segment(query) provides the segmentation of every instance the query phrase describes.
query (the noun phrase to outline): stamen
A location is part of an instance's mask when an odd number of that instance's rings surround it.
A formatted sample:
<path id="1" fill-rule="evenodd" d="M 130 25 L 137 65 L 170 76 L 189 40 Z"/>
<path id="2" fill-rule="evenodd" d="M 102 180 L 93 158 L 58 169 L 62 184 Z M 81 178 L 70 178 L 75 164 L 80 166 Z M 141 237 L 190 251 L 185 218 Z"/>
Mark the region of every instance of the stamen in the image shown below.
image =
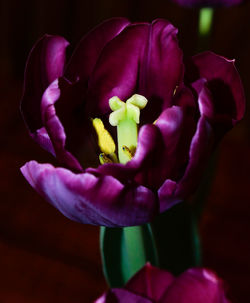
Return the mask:
<path id="1" fill-rule="evenodd" d="M 96 131 L 98 138 L 98 144 L 100 148 L 101 151 L 105 154 L 113 154 L 115 151 L 116 147 L 112 137 L 108 131 L 105 128 L 101 119 L 97 118 L 96 118 L 92 120 L 93 125 Z"/>
<path id="2" fill-rule="evenodd" d="M 122 146 L 122 150 L 127 157 L 131 160 L 133 158 L 134 154 L 127 146 Z"/>
<path id="3" fill-rule="evenodd" d="M 101 164 L 109 163 L 113 163 L 113 161 L 107 156 L 103 153 L 102 152 L 99 156 L 99 160 Z"/>

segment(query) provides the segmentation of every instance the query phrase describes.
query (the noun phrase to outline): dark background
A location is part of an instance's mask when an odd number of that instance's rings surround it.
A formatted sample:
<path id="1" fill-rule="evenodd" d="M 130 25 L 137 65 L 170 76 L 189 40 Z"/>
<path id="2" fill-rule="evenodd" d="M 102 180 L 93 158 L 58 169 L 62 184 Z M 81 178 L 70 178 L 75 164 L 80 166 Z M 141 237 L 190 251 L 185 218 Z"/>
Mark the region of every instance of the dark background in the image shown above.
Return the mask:
<path id="1" fill-rule="evenodd" d="M 150 21 L 158 17 L 169 19 L 179 30 L 180 43 L 186 55 L 195 54 L 197 47 L 197 26 L 198 11 L 180 8 L 164 0 L 143 1 L 129 0 L 82 1 L 65 0 L 55 1 L 51 0 L 35 1 L 1 0 L 0 5 L 0 28 L 1 36 L 0 59 L 1 100 L 0 105 L 0 187 L 1 194 L 0 211 L 0 303 L 35 303 L 56 302 L 87 303 L 92 301 L 104 291 L 106 286 L 102 273 L 98 243 L 98 227 L 82 225 L 70 221 L 47 203 L 30 187 L 20 173 L 19 168 L 28 160 L 35 159 L 41 162 L 50 161 L 50 156 L 33 142 L 29 137 L 18 109 L 22 90 L 23 72 L 26 58 L 34 42 L 45 33 L 62 35 L 75 46 L 81 36 L 104 19 L 114 16 L 125 16 L 134 21 Z M 213 269 L 225 280 L 229 291 L 229 295 L 233 302 L 250 302 L 250 192 L 250 165 L 249 114 L 247 113 L 244 120 L 227 135 L 220 146 L 219 161 L 214 181 L 200 226 L 204 256 L 204 265 Z M 216 9 L 215 20 L 210 47 L 215 52 L 230 58 L 236 58 L 236 66 L 241 74 L 248 101 L 250 96 L 249 84 L 250 78 L 250 3 L 241 7 L 226 9 Z"/>

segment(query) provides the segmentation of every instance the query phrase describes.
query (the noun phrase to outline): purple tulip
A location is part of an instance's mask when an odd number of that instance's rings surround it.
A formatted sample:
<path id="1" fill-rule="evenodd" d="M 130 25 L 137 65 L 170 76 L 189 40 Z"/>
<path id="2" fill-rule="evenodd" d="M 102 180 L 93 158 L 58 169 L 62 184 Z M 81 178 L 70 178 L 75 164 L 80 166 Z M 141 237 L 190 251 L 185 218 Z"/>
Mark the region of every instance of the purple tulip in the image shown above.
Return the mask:
<path id="1" fill-rule="evenodd" d="M 171 0 L 175 3 L 176 3 L 181 6 L 188 7 L 228 7 L 241 4 L 242 3 L 247 0 Z"/>
<path id="2" fill-rule="evenodd" d="M 156 20 L 151 23 L 132 23 L 122 18 L 115 18 L 104 22 L 89 33 L 82 39 L 68 63 L 65 65 L 65 51 L 68 43 L 63 37 L 46 35 L 35 44 L 29 56 L 26 68 L 24 90 L 21 108 L 24 119 L 34 140 L 57 158 L 60 167 L 30 161 L 20 169 L 33 188 L 67 217 L 78 222 L 112 227 L 138 225 L 150 221 L 154 216 L 186 198 L 195 190 L 212 150 L 224 133 L 243 117 L 245 102 L 241 81 L 232 61 L 209 52 L 202 53 L 193 57 L 184 69 L 182 54 L 176 37 L 177 31 L 167 20 Z M 133 116 L 132 130 L 123 129 L 123 135 L 118 135 L 119 153 L 123 150 L 129 158 L 118 163 L 116 147 L 109 133 L 115 138 L 115 128 L 109 124 L 108 119 L 114 124 L 131 109 L 131 105 L 134 109 L 128 114 Z M 136 139 L 134 149 L 121 145 L 121 141 Z M 136 125 L 141 109 L 140 127 L 137 141 Z M 98 139 L 91 118 L 101 118 L 94 120 L 99 131 Z M 144 106 L 127 104 L 131 102 L 144 102 Z M 126 104 L 115 98 L 108 102 L 115 95 L 124 101 L 128 100 Z M 101 161 L 104 165 L 99 165 L 98 154 Z M 99 141 L 101 136 L 104 146 Z"/>
<path id="3" fill-rule="evenodd" d="M 209 270 L 201 268 L 196 268 L 190 269 L 183 273 L 178 277 L 174 277 L 171 273 L 152 266 L 148 263 L 134 276 L 130 279 L 123 289 L 116 288 L 110 290 L 94 302 L 97 303 L 128 303 L 126 302 L 135 303 L 193 303 L 229 303 L 225 296 L 223 285 L 222 281 L 212 272 Z"/>

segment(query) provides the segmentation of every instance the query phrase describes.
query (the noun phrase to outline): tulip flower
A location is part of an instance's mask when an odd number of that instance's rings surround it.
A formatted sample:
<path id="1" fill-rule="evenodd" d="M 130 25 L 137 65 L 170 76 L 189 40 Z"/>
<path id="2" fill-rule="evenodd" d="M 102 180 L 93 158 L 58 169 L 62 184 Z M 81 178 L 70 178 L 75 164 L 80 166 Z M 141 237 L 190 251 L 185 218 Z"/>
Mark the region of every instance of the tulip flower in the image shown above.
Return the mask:
<path id="1" fill-rule="evenodd" d="M 115 288 L 110 290 L 94 302 L 97 303 L 110 303 L 114 302 L 121 303 L 129 302 L 138 303 L 189 303 L 229 303 L 225 296 L 225 294 L 222 281 L 211 271 L 203 268 L 193 268 L 186 271 L 176 278 L 170 273 L 164 270 L 154 267 L 148 263 L 128 281 L 124 288 Z"/>
<path id="2" fill-rule="evenodd" d="M 46 35 L 37 42 L 31 51 L 26 65 L 24 91 L 21 106 L 23 116 L 32 138 L 45 149 L 57 158 L 58 166 L 30 161 L 21 168 L 22 173 L 33 188 L 68 218 L 83 223 L 113 227 L 138 225 L 151 221 L 154 216 L 186 198 L 194 192 L 210 155 L 216 144 L 225 132 L 243 117 L 244 109 L 244 95 L 240 79 L 233 61 L 208 52 L 194 56 L 185 68 L 182 59 L 182 52 L 178 45 L 176 28 L 165 20 L 156 20 L 151 23 L 131 23 L 123 18 L 115 18 L 104 22 L 89 33 L 82 39 L 69 61 L 65 64 L 65 54 L 68 43 L 63 37 Z"/>
<path id="3" fill-rule="evenodd" d="M 244 2 L 246 0 L 171 0 L 175 3 L 176 3 L 181 6 L 188 7 L 228 7 L 238 5 Z"/>

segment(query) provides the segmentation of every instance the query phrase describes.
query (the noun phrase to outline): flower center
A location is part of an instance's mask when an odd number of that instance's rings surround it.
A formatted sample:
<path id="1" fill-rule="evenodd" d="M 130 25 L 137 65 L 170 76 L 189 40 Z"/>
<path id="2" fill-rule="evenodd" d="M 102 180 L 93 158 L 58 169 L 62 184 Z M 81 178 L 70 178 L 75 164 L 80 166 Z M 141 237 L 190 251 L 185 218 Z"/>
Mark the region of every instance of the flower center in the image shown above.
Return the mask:
<path id="1" fill-rule="evenodd" d="M 117 96 L 110 98 L 109 103 L 110 107 L 113 112 L 109 115 L 109 123 L 113 126 L 117 126 L 118 150 L 118 157 L 120 163 L 125 164 L 130 160 L 131 160 L 135 152 L 137 146 L 138 128 L 139 121 L 140 117 L 140 110 L 144 108 L 147 103 L 147 99 L 141 95 L 135 94 L 125 102 L 121 101 Z M 93 125 L 97 133 L 98 137 L 98 144 L 102 152 L 99 157 L 101 164 L 106 163 L 114 162 L 118 162 L 117 157 L 115 151 L 116 149 L 115 144 L 109 132 L 105 129 L 103 124 L 100 119 L 96 118 L 97 119 L 93 119 Z"/>

